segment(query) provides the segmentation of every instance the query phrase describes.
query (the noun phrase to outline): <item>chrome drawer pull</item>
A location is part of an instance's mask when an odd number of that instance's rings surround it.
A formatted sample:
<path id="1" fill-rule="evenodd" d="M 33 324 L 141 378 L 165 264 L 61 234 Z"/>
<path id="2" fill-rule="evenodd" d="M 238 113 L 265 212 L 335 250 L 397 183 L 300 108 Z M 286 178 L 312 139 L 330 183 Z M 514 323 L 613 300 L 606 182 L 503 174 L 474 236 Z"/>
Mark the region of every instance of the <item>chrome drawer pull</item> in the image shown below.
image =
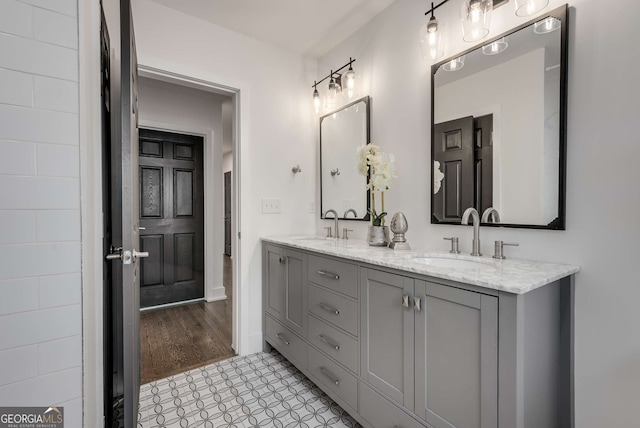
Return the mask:
<path id="1" fill-rule="evenodd" d="M 319 368 L 319 369 L 322 374 L 326 377 L 333 383 L 337 386 L 339 386 L 340 382 L 340 380 L 328 370 L 326 368 L 322 367 Z"/>
<path id="2" fill-rule="evenodd" d="M 334 280 L 339 280 L 340 278 L 340 276 L 334 273 L 318 270 L 318 272 L 317 272 L 319 275 L 327 277 Z"/>
<path id="3" fill-rule="evenodd" d="M 287 345 L 290 345 L 290 343 L 284 336 L 279 333 L 278 332 L 275 336 Z"/>
<path id="4" fill-rule="evenodd" d="M 324 335 L 320 334 L 319 337 L 321 341 L 327 344 L 332 347 L 336 350 L 340 350 L 340 346 L 331 340 L 327 339 Z"/>
<path id="5" fill-rule="evenodd" d="M 335 315 L 339 315 L 340 313 L 340 311 L 339 310 L 328 305 L 324 303 L 319 303 L 320 308 L 321 308 L 326 311 Z"/>

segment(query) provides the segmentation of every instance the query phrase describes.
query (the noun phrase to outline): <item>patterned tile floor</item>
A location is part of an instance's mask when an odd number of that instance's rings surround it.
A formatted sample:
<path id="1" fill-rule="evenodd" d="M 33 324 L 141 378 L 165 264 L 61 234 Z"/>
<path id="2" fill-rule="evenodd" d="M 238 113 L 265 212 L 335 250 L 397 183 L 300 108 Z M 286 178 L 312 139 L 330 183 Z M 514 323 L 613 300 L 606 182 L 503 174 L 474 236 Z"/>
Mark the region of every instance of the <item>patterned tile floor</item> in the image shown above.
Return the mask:
<path id="1" fill-rule="evenodd" d="M 312 428 L 316 427 L 357 428 L 362 427 L 281 355 L 275 351 L 268 353 L 259 353 L 244 357 L 235 357 L 141 386 L 138 428 L 173 427 L 187 428 L 194 427 L 217 428 L 273 427 L 284 428 L 295 427 Z"/>

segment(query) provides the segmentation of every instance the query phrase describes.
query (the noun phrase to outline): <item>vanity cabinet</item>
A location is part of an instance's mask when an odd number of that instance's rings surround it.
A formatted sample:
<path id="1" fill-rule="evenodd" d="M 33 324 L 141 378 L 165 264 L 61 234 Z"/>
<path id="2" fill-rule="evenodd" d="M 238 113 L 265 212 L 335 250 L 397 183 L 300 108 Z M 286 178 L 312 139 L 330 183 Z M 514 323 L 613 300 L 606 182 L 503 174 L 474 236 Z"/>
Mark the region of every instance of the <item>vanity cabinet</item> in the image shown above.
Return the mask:
<path id="1" fill-rule="evenodd" d="M 266 245 L 263 260 L 263 269 L 266 281 L 265 306 L 265 312 L 303 338 L 307 336 L 307 297 L 306 276 L 306 254 L 278 246 Z"/>
<path id="2" fill-rule="evenodd" d="M 519 294 L 404 270 L 390 265 L 388 252 L 377 264 L 362 262 L 362 252 L 354 251 L 355 260 L 322 253 L 328 247 L 326 243 L 318 250 L 265 242 L 263 246 L 263 283 L 264 327 L 266 346 L 273 346 L 366 428 L 420 428 L 572 428 L 572 370 L 573 284 L 569 275 L 576 271 L 567 266 L 568 275 L 553 273 L 549 281 Z M 519 269 L 511 263 L 500 269 L 517 272 L 514 281 L 522 280 L 521 272 L 541 272 L 524 261 Z"/>
<path id="3" fill-rule="evenodd" d="M 498 342 L 498 314 L 497 297 L 372 269 L 361 269 L 361 293 L 363 301 L 361 354 L 362 378 L 390 399 L 412 412 L 435 428 L 497 428 Z"/>
<path id="4" fill-rule="evenodd" d="M 497 297 L 425 281 L 416 281 L 414 298 L 416 302 L 413 312 L 415 316 L 415 414 L 435 428 L 498 428 L 497 416 L 498 406 L 498 301 Z"/>

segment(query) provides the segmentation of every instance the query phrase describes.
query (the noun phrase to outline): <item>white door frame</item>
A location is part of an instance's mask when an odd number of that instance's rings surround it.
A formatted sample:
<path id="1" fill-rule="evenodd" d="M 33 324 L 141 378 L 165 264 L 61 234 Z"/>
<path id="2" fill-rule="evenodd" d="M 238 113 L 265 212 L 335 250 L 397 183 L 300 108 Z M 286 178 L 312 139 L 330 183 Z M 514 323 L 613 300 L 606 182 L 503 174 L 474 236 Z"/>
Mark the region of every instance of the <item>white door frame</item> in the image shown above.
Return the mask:
<path id="1" fill-rule="evenodd" d="M 242 309 L 239 298 L 240 294 L 239 286 L 241 282 L 240 269 L 240 241 L 239 237 L 240 223 L 240 205 L 241 185 L 240 178 L 240 159 L 241 155 L 240 146 L 240 89 L 230 87 L 143 65 L 138 65 L 139 77 L 144 77 L 215 93 L 230 96 L 232 100 L 234 115 L 232 130 L 233 159 L 232 182 L 236 184 L 232 189 L 232 293 L 233 297 L 232 316 L 232 346 L 238 354 L 242 354 L 241 343 L 239 339 L 240 324 Z M 206 153 L 207 142 L 205 138 L 205 202 L 207 198 L 206 178 L 208 174 L 206 161 L 211 158 L 211 153 Z M 205 232 L 207 236 L 204 247 L 214 231 L 207 229 L 205 219 Z M 165 128 L 170 127 L 181 127 L 176 125 L 159 125 Z M 141 125 L 150 122 L 141 121 Z M 202 135 L 202 130 L 196 132 Z M 214 258 L 223 254 L 214 255 Z M 210 143 L 208 148 L 212 149 Z M 207 252 L 205 248 L 205 257 Z"/>

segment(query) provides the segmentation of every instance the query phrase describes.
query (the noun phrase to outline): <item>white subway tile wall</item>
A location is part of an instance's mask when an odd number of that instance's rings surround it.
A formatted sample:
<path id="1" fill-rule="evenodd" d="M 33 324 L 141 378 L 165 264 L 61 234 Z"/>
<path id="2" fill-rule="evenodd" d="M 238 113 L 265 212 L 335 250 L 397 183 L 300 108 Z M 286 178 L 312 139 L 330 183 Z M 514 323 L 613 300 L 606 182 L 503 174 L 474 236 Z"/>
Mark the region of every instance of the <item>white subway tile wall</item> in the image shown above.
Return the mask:
<path id="1" fill-rule="evenodd" d="M 78 87 L 78 0 L 0 0 L 0 401 L 1 405 L 40 406 L 65 406 L 66 422 L 71 426 L 82 426 L 82 379 L 80 211 Z"/>

